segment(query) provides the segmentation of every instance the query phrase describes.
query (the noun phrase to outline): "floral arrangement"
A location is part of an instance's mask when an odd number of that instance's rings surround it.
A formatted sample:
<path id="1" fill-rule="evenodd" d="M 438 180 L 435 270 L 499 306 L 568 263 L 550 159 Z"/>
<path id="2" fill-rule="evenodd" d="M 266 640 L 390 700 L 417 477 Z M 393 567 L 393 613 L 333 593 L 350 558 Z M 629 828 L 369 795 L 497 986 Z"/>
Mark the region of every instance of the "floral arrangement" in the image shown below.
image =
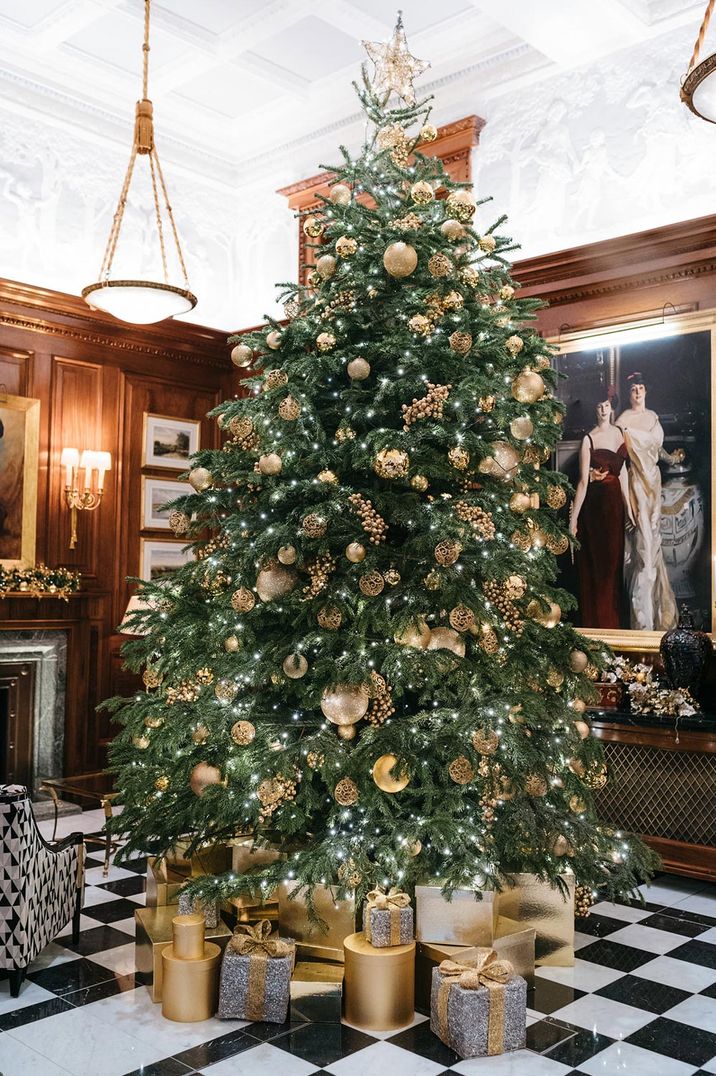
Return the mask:
<path id="1" fill-rule="evenodd" d="M 636 714 L 653 714 L 661 716 L 686 717 L 700 712 L 699 705 L 687 688 L 670 689 L 661 683 L 651 665 L 641 662 L 634 662 L 622 655 L 615 655 L 604 675 L 604 681 L 625 684 L 632 712 Z"/>
<path id="2" fill-rule="evenodd" d="M 69 595 L 80 590 L 80 574 L 64 568 L 49 568 L 41 563 L 31 568 L 3 568 L 0 564 L 0 599 L 10 594 L 26 593 L 32 596 L 51 595 L 67 601 Z"/>

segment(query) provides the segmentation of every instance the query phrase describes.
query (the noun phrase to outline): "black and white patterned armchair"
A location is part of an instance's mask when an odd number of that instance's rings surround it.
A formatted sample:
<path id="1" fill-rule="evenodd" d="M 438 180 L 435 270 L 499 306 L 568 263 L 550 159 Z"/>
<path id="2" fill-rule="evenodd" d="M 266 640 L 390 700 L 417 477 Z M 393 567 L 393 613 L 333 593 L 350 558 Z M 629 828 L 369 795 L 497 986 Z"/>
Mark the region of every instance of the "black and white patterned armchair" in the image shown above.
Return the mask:
<path id="1" fill-rule="evenodd" d="M 74 941 L 78 941 L 83 892 L 83 868 L 84 854 L 83 833 L 74 833 L 63 840 L 50 844 L 44 840 L 37 827 L 27 788 L 17 785 L 0 785 L 0 968 L 8 971 L 12 997 L 17 997 L 28 966 L 43 948 L 72 920 Z"/>

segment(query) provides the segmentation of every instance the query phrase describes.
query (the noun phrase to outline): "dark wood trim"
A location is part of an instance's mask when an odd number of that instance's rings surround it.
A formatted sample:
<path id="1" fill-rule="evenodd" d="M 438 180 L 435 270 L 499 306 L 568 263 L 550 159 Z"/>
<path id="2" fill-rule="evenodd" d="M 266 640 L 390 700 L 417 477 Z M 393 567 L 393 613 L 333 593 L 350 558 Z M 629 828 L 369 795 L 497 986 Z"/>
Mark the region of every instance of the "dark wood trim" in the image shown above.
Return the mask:
<path id="1" fill-rule="evenodd" d="M 35 665 L 31 662 L 0 662 L 0 686 L 8 690 L 8 711 L 5 729 L 0 728 L 0 739 L 4 740 L 3 751 L 5 762 L 4 767 L 0 765 L 0 781 L 10 784 L 27 784 L 30 778 L 32 766 L 34 715 L 31 711 L 33 704 L 35 684 Z"/>
<path id="2" fill-rule="evenodd" d="M 644 835 L 644 840 L 661 857 L 664 869 L 668 872 L 709 881 L 716 881 L 716 848 L 707 846 L 686 843 L 648 835 Z M 645 899 L 649 899 L 647 891 Z"/>
<path id="3" fill-rule="evenodd" d="M 630 744 L 636 744 L 670 751 L 708 754 L 716 752 L 716 728 L 712 731 L 677 731 L 673 729 L 637 726 L 613 722 L 593 721 L 592 726 L 593 735 L 603 741 Z"/>

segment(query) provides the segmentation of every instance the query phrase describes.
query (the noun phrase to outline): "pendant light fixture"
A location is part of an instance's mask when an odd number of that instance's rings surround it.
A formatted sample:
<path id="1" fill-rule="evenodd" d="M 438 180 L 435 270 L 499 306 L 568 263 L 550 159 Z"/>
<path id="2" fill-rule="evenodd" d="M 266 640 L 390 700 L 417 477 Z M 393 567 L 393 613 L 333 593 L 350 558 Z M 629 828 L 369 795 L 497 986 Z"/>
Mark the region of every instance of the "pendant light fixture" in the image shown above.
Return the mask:
<path id="1" fill-rule="evenodd" d="M 712 14 L 715 0 L 708 0 L 706 9 L 692 54 L 687 73 L 683 80 L 680 92 L 681 99 L 694 114 L 710 123 L 716 123 L 716 53 L 711 54 L 699 63 L 699 56 Z"/>
<path id="2" fill-rule="evenodd" d="M 137 101 L 133 144 L 128 167 L 113 220 L 102 264 L 99 281 L 84 288 L 81 295 L 91 307 L 107 312 L 122 321 L 138 324 L 150 324 L 187 312 L 195 307 L 197 300 L 190 290 L 185 263 L 154 139 L 153 106 L 148 97 L 148 75 L 150 10 L 151 0 L 144 0 L 143 84 L 141 101 Z M 163 271 L 163 282 L 139 279 L 112 279 L 111 274 L 136 161 L 138 155 L 147 159 L 153 199 L 158 241 Z M 170 284 L 167 264 L 167 231 L 173 241 L 184 287 Z"/>

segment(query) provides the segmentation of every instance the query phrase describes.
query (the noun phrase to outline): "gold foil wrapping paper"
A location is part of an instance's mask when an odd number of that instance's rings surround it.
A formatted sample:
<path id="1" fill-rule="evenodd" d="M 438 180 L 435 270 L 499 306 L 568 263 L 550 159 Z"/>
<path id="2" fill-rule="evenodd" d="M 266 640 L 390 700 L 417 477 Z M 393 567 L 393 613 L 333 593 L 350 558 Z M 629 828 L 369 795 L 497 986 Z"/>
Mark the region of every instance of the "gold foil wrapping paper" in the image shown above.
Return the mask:
<path id="1" fill-rule="evenodd" d="M 216 1011 L 218 999 L 218 974 L 221 950 L 218 945 L 204 942 L 204 918 L 199 915 L 174 916 L 172 923 L 173 941 L 162 952 L 163 983 L 162 998 L 162 1015 L 167 1019 L 179 1022 L 199 1022 L 211 1018 Z"/>
<path id="2" fill-rule="evenodd" d="M 470 954 L 474 952 L 476 947 L 455 946 L 442 943 L 418 943 L 416 949 L 416 970 L 415 1005 L 418 1010 L 427 1014 L 430 1010 L 430 1000 L 433 968 L 446 959 L 464 963 L 470 963 Z M 499 957 L 510 961 L 516 974 L 524 978 L 529 990 L 534 986 L 535 970 L 535 932 L 533 928 L 525 928 L 511 921 L 500 922 L 498 929 L 513 931 L 494 941 L 492 947 Z"/>
<path id="3" fill-rule="evenodd" d="M 313 896 L 316 915 L 327 924 L 328 930 L 324 932 L 309 921 L 306 892 L 298 893 L 298 884 L 294 882 L 283 882 L 278 889 L 279 913 L 279 931 L 281 936 L 293 938 L 296 942 L 297 956 L 332 961 L 344 961 L 343 948 L 344 939 L 356 931 L 356 907 L 354 898 L 337 899 L 337 890 L 333 887 L 319 885 L 315 887 Z M 291 893 L 298 894 L 291 900 Z"/>
<path id="4" fill-rule="evenodd" d="M 382 1031 L 398 1029 L 410 1023 L 414 1015 L 415 943 L 376 949 L 366 939 L 361 931 L 345 937 L 344 1017 L 349 1024 L 368 1030 Z"/>
<path id="5" fill-rule="evenodd" d="M 231 870 L 237 874 L 243 874 L 250 873 L 258 868 L 270 865 L 282 857 L 278 850 L 254 847 L 254 840 L 252 836 L 244 838 L 235 838 L 231 843 Z M 266 909 L 277 904 L 277 894 L 275 890 L 265 898 L 263 902 L 249 896 L 240 896 L 231 898 L 229 904 L 235 909 L 237 914 L 244 910 L 248 910 L 261 908 Z M 239 914 L 239 921 L 243 921 Z"/>
<path id="6" fill-rule="evenodd" d="M 509 924 L 535 928 L 535 961 L 536 965 L 565 967 L 574 965 L 574 899 L 575 881 L 572 873 L 566 873 L 562 876 L 567 887 L 567 897 L 532 874 L 519 874 L 511 876 L 514 886 L 501 890 L 498 903 L 500 916 L 498 924 L 497 937 L 513 933 Z"/>
<path id="7" fill-rule="evenodd" d="M 178 903 L 180 889 L 191 878 L 222 873 L 231 868 L 231 850 L 225 845 L 212 845 L 198 851 L 189 860 L 182 855 L 188 847 L 188 843 L 178 843 L 164 858 L 148 857 L 147 865 L 146 907 L 161 907 Z"/>
<path id="8" fill-rule="evenodd" d="M 455 890 L 450 901 L 442 894 L 440 881 L 434 883 L 416 886 L 415 895 L 416 936 L 418 942 L 437 942 L 452 945 L 491 947 L 494 938 L 497 915 L 496 893 L 486 891 L 476 897 L 474 890 L 461 889 Z"/>
<path id="9" fill-rule="evenodd" d="M 172 921 L 176 916 L 176 906 L 155 908 L 139 908 L 135 913 L 135 962 L 137 982 L 146 986 L 154 1003 L 162 1000 L 163 976 L 162 953 L 173 941 Z M 206 930 L 205 941 L 217 944 L 222 951 L 231 936 L 231 932 L 221 920 L 218 927 Z"/>

